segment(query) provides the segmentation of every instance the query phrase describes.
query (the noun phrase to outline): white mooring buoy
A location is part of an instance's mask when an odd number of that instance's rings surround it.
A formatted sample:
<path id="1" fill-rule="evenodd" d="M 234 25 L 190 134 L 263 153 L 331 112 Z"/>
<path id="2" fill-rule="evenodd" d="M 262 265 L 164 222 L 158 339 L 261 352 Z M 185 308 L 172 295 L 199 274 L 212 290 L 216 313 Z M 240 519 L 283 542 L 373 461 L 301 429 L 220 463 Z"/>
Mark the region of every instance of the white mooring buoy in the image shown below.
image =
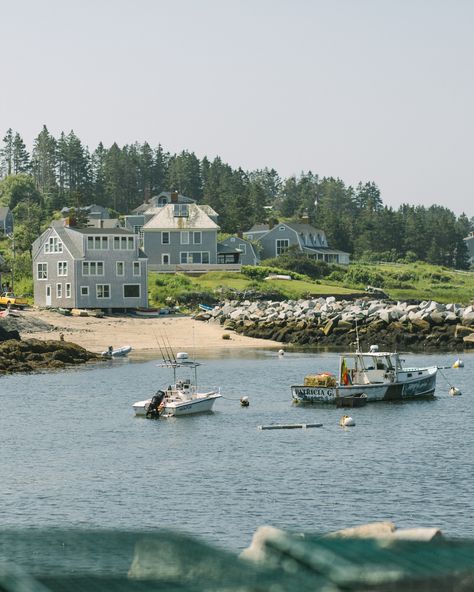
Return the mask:
<path id="1" fill-rule="evenodd" d="M 242 396 L 240 399 L 240 405 L 243 407 L 248 407 L 249 405 L 249 400 L 248 396 Z"/>
<path id="2" fill-rule="evenodd" d="M 344 415 L 340 420 L 339 424 L 343 427 L 352 427 L 356 425 L 355 422 L 355 420 L 351 417 L 347 415 Z"/>
<path id="3" fill-rule="evenodd" d="M 281 349 L 278 351 L 278 355 L 280 356 L 284 356 L 285 353 L 283 349 Z"/>
<path id="4" fill-rule="evenodd" d="M 460 389 L 459 389 L 456 387 L 452 386 L 449 390 L 449 394 L 452 396 L 458 396 L 462 394 Z"/>

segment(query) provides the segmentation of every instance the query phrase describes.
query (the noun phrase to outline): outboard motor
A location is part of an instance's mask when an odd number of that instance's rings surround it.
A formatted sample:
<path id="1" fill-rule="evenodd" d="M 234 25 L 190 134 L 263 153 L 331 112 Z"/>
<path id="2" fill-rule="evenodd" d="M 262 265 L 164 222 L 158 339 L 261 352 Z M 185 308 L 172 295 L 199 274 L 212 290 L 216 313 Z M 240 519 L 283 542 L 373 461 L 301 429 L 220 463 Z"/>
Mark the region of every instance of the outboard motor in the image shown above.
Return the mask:
<path id="1" fill-rule="evenodd" d="M 146 413 L 146 417 L 155 419 L 159 418 L 161 411 L 160 406 L 163 401 L 165 396 L 165 392 L 161 390 L 158 390 L 149 403 L 148 408 Z"/>

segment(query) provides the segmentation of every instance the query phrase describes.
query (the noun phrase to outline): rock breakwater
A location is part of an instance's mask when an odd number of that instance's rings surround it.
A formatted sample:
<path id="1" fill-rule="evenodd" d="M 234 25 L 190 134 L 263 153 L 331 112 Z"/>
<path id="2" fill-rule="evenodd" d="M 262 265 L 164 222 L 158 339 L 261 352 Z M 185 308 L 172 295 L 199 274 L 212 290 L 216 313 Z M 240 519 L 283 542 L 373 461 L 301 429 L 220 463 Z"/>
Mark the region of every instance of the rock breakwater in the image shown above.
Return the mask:
<path id="1" fill-rule="evenodd" d="M 263 338 L 300 346 L 314 346 L 352 348 L 356 341 L 356 325 L 362 349 L 376 342 L 383 349 L 395 350 L 455 351 L 474 348 L 474 306 L 463 306 L 454 303 L 444 304 L 433 301 L 424 301 L 417 303 L 384 301 L 366 298 L 353 301 L 337 300 L 333 297 L 280 302 L 268 301 L 226 301 L 203 316 L 209 321 L 220 322 L 224 328 L 252 337 Z"/>

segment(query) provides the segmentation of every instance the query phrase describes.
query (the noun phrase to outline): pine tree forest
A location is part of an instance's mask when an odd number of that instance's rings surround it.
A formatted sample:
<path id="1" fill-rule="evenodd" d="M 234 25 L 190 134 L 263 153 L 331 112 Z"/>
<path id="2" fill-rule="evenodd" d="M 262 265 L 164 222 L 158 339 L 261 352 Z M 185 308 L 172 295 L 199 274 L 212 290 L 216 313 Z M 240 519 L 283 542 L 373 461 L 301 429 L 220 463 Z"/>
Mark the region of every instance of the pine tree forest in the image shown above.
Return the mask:
<path id="1" fill-rule="evenodd" d="M 101 142 L 92 152 L 73 131 L 54 137 L 44 125 L 29 151 L 19 133 L 9 129 L 4 135 L 0 148 L 0 205 L 11 208 L 15 221 L 15 243 L 18 255 L 29 253 L 33 241 L 64 206 L 77 208 L 93 204 L 106 206 L 115 218 L 127 213 L 159 192 L 176 190 L 216 209 L 222 233 L 235 233 L 248 230 L 255 224 L 288 220 L 308 220 L 310 224 L 325 231 L 330 247 L 350 252 L 352 258 L 392 261 L 400 260 L 419 260 L 461 269 L 468 268 L 468 256 L 464 239 L 474 228 L 473 223 L 464 214 L 458 217 L 446 207 L 435 205 L 428 207 L 403 204 L 397 209 L 384 205 L 379 189 L 374 182 L 359 183 L 356 187 L 348 186 L 340 178 L 322 177 L 310 171 L 283 179 L 275 169 L 248 171 L 230 166 L 217 157 L 211 161 L 205 157 L 200 160 L 192 151 L 184 150 L 178 154 L 170 154 L 161 145 L 153 146 L 146 142 L 119 146 L 116 142 L 107 148 Z M 28 263 L 25 257 L 25 272 Z"/>

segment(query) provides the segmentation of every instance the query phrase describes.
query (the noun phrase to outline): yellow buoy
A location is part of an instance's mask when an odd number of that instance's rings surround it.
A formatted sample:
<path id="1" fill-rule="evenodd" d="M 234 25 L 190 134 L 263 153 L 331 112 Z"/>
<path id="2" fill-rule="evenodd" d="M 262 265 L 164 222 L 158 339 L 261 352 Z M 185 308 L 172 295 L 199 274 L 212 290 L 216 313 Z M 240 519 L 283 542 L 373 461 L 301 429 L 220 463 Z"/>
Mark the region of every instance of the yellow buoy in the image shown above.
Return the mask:
<path id="1" fill-rule="evenodd" d="M 457 359 L 453 364 L 452 368 L 460 368 L 464 367 L 464 363 L 461 359 Z"/>

